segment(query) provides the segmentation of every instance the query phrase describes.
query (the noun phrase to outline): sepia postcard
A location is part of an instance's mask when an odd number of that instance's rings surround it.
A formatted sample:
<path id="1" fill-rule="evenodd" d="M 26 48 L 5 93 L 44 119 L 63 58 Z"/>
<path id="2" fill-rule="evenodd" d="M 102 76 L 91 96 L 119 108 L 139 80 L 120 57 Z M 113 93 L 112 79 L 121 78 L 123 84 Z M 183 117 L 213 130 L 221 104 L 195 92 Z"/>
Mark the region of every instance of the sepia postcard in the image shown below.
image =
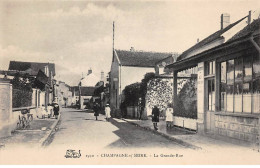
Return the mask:
<path id="1" fill-rule="evenodd" d="M 260 1 L 256 0 L 157 0 L 150 1 L 142 0 L 104 1 L 80 0 L 0 0 L 0 165 L 177 165 L 260 165 L 260 39 Z"/>

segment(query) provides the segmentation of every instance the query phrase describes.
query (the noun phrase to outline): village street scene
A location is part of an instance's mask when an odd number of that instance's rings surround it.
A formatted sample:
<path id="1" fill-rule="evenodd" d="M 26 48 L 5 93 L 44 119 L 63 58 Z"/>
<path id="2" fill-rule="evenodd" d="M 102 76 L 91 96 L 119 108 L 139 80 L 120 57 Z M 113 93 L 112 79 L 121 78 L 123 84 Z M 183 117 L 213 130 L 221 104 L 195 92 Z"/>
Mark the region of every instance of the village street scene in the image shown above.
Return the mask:
<path id="1" fill-rule="evenodd" d="M 4 1 L 0 2 L 0 93 L 0 164 L 181 164 L 228 164 L 245 165 L 260 164 L 260 10 L 258 1 L 240 1 L 236 3 L 229 1 L 209 2 L 205 0 L 197 1 L 96 1 Z"/>

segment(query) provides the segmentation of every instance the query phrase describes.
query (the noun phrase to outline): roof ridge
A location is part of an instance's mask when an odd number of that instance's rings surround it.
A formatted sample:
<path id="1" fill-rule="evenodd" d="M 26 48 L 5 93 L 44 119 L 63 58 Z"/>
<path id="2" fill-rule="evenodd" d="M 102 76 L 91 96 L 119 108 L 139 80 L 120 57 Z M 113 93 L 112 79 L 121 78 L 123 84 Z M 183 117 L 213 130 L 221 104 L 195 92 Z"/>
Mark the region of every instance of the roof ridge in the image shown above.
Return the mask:
<path id="1" fill-rule="evenodd" d="M 24 63 L 35 63 L 40 64 L 38 63 L 43 64 L 54 64 L 56 63 L 46 62 L 41 62 L 27 61 L 9 61 L 11 62 Z"/>
<path id="2" fill-rule="evenodd" d="M 151 51 L 138 50 L 132 51 L 128 50 L 116 49 L 114 50 L 119 51 L 131 52 L 135 52 L 148 53 L 156 53 L 169 54 L 179 54 L 176 52 L 165 52 Z"/>
<path id="3" fill-rule="evenodd" d="M 218 30 L 208 36 L 199 42 L 195 44 L 186 50 L 181 54 L 180 55 L 178 58 L 178 60 L 185 58 L 185 57 L 188 53 L 193 51 L 198 47 L 202 47 L 219 38 L 221 38 L 221 35 L 226 32 L 239 23 L 247 17 L 248 17 L 248 15 L 238 20 L 237 21 L 230 24 L 226 27 L 223 29 Z M 212 37 L 217 36 L 214 38 Z M 210 39 L 211 38 L 213 39 Z M 208 40 L 210 41 L 207 41 Z"/>

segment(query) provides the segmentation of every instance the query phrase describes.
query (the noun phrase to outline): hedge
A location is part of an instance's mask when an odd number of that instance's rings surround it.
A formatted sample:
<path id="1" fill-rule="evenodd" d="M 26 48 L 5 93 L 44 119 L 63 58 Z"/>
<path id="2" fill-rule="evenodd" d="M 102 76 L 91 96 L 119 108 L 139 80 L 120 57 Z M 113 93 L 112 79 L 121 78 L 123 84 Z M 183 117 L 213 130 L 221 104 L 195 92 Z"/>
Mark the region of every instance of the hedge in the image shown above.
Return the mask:
<path id="1" fill-rule="evenodd" d="M 15 108 L 24 107 L 28 107 L 32 105 L 32 92 L 25 90 L 13 89 L 12 96 L 12 107 Z"/>

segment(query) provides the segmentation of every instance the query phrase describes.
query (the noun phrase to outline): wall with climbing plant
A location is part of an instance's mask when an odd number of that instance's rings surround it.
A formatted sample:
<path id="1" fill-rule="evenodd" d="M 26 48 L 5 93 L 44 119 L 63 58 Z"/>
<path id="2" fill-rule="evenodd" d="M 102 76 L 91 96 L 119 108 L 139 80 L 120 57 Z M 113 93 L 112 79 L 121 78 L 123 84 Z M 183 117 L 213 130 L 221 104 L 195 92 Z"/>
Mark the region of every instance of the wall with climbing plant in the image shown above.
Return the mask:
<path id="1" fill-rule="evenodd" d="M 177 116 L 189 118 L 197 118 L 197 88 L 196 79 L 194 78 L 186 78 L 182 79 L 178 79 L 177 82 L 177 96 L 178 96 L 176 105 L 174 108 L 174 115 Z M 147 84 L 146 102 L 147 116 L 151 115 L 152 109 L 154 105 L 157 105 L 163 115 L 167 107 L 168 103 L 172 103 L 173 95 L 173 79 L 171 78 L 152 78 Z"/>

